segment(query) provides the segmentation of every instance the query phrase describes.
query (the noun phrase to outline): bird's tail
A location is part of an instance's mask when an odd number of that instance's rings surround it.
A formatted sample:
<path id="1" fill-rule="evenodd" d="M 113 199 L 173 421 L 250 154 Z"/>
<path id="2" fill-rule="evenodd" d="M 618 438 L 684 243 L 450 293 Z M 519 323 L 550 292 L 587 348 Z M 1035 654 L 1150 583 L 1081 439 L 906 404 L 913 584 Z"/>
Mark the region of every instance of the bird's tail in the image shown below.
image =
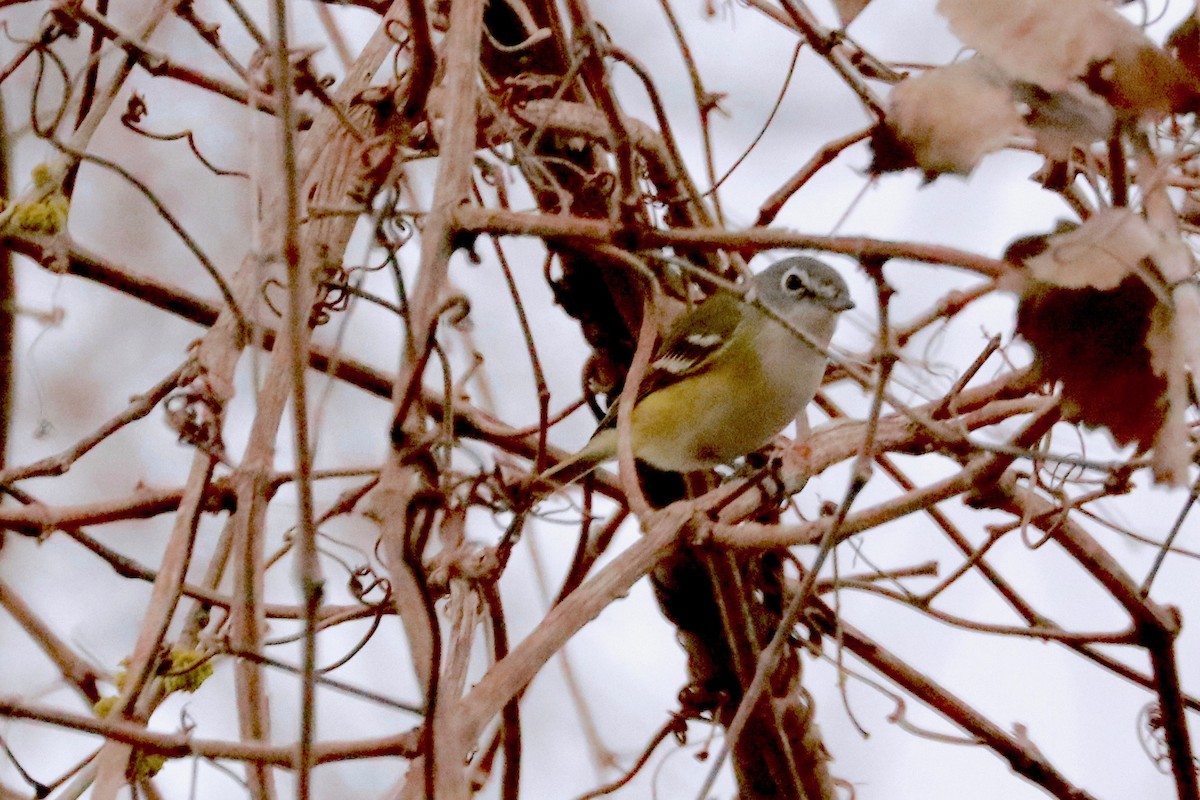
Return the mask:
<path id="1" fill-rule="evenodd" d="M 581 478 L 615 455 L 616 431 L 611 428 L 600 431 L 579 451 L 547 469 L 537 476 L 536 481 L 551 486 L 565 486 Z"/>

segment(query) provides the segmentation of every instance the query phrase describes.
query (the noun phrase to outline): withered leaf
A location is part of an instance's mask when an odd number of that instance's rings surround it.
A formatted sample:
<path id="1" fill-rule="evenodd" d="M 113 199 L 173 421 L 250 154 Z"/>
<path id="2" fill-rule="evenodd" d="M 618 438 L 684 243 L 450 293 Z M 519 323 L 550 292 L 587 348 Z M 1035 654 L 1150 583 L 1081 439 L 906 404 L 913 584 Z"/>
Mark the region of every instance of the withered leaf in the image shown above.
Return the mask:
<path id="1" fill-rule="evenodd" d="M 1187 399 L 1180 399 L 1185 385 L 1169 322 L 1170 312 L 1147 282 L 1154 279 L 1154 260 L 1160 239 L 1147 223 L 1126 208 L 1102 210 L 1081 225 L 1062 222 L 1054 233 L 1016 240 L 1007 250 L 1006 259 L 1023 267 L 1016 289 L 1019 295 L 1017 331 L 1035 349 L 1035 369 L 1043 380 L 1060 383 L 1068 417 L 1090 426 L 1107 428 L 1119 444 L 1135 444 L 1140 452 L 1155 447 L 1156 474 L 1162 479 L 1175 480 L 1180 474 L 1179 448 L 1163 437 L 1178 436 Z"/>
<path id="2" fill-rule="evenodd" d="M 1160 116 L 1170 113 L 1189 113 L 1195 111 L 1200 103 L 1200 84 L 1182 64 L 1141 36 L 1139 39 L 1121 41 L 1107 59 L 1093 63 L 1083 77 L 1083 82 L 1094 92 L 1114 107 L 1130 116 Z"/>
<path id="3" fill-rule="evenodd" d="M 1116 114 L 1110 105 L 1081 85 L 1073 85 L 1064 91 L 1050 92 L 1032 83 L 1017 81 L 1012 84 L 1013 95 L 1029 109 L 1023 118 L 1035 137 L 1038 150 L 1052 159 L 1067 160 L 1075 148 L 1085 148 L 1094 142 L 1107 140 L 1112 134 L 1116 120 Z"/>
<path id="4" fill-rule="evenodd" d="M 1195 77 L 1200 78 L 1200 24 L 1194 14 L 1189 14 L 1184 19 L 1172 32 L 1167 38 L 1166 45 L 1168 49 L 1182 65 Z"/>
<path id="5" fill-rule="evenodd" d="M 869 4 L 870 0 L 832 0 L 837 11 L 841 24 L 843 28 L 849 26 L 853 21 L 865 8 Z"/>
<path id="6" fill-rule="evenodd" d="M 1152 43 L 1139 29 L 1102 0 L 1012 0 L 1000 4 L 986 0 L 939 0 L 938 7 L 958 39 L 992 61 L 1006 74 L 1018 81 L 1034 84 L 1050 92 L 1065 92 L 1080 79 L 1095 94 L 1124 114 L 1134 117 L 1191 112 L 1200 107 L 1200 82 L 1176 59 Z M 1185 34 L 1180 34 L 1179 41 L 1186 41 Z"/>
<path id="7" fill-rule="evenodd" d="M 940 67 L 903 81 L 892 90 L 886 124 L 926 174 L 969 173 L 985 155 L 1003 147 L 1015 136 L 1026 130 L 1005 78 L 980 59 L 969 59 L 962 62 Z"/>
<path id="8" fill-rule="evenodd" d="M 1175 338 L 1173 320 L 1174 311 L 1160 302 L 1151 313 L 1151 323 L 1146 342 L 1152 357 L 1152 368 L 1156 374 L 1164 376 L 1167 382 L 1164 420 L 1155 440 L 1152 466 L 1157 481 L 1180 486 L 1189 479 L 1188 468 L 1192 460 L 1191 441 L 1185 416 L 1189 403 L 1188 377 L 1184 364 L 1184 355 Z"/>
<path id="9" fill-rule="evenodd" d="M 1139 452 L 1151 448 L 1166 420 L 1168 379 L 1155 371 L 1152 352 L 1146 343 L 1157 298 L 1138 275 L 1130 275 L 1114 289 L 1064 288 L 1029 278 L 1021 294 L 1017 318 L 1017 330 L 1035 350 L 1035 368 L 1043 380 L 1060 383 L 1068 417 L 1090 426 L 1107 428 L 1119 444 L 1136 444 Z"/>
<path id="10" fill-rule="evenodd" d="M 1044 238 L 1041 253 L 1025 255 L 1020 259 L 1038 281 L 1066 288 L 1092 288 L 1107 290 L 1117 287 L 1144 259 L 1152 256 L 1159 245 L 1159 236 L 1142 217 L 1126 208 L 1107 208 L 1099 211 L 1082 224 Z"/>
<path id="11" fill-rule="evenodd" d="M 1049 91 L 1064 91 L 1094 63 L 1107 60 L 1122 41 L 1143 38 L 1140 32 L 1102 0 L 1013 0 L 998 3 L 991 0 L 938 0 L 938 11 L 948 20 L 952 32 L 965 44 L 990 59 L 1013 78 L 1034 83 Z"/>

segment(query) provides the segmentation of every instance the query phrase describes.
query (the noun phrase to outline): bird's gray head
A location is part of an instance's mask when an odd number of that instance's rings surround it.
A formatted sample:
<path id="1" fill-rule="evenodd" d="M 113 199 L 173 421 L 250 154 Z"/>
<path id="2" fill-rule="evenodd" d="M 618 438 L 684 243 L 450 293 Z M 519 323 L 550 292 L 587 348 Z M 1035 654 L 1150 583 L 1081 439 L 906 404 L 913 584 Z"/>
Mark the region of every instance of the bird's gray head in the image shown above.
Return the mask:
<path id="1" fill-rule="evenodd" d="M 755 276 L 755 286 L 759 299 L 765 304 L 778 310 L 784 309 L 797 302 L 811 302 L 825 307 L 831 311 L 837 313 L 854 307 L 846 282 L 835 269 L 818 260 L 803 256 L 795 256 L 781 260 Z"/>

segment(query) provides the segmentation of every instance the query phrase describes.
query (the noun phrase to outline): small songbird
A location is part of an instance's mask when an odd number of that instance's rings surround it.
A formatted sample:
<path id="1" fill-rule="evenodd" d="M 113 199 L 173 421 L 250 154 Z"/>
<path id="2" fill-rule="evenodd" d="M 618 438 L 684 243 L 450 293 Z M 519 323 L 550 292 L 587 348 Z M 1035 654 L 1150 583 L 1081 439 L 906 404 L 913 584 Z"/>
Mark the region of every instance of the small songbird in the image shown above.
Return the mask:
<path id="1" fill-rule="evenodd" d="M 801 336 L 747 300 L 721 291 L 677 319 L 661 343 L 632 412 L 631 443 L 634 456 L 661 471 L 689 472 L 725 463 L 765 446 L 809 404 L 821 384 L 827 360 L 825 353 L 840 313 L 853 307 L 845 281 L 833 268 L 813 258 L 798 256 L 784 259 L 755 276 L 751 296 L 805 335 Z M 589 442 L 578 452 L 542 473 L 538 480 L 567 484 L 617 455 L 616 410 L 615 402 Z"/>

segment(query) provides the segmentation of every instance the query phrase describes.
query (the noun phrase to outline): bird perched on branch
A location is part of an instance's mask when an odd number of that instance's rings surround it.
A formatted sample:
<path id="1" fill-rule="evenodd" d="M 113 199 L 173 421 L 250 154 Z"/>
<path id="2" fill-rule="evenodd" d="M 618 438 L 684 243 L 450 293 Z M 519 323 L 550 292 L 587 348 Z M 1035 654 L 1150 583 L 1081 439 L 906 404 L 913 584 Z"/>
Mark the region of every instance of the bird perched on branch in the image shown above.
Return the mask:
<path id="1" fill-rule="evenodd" d="M 808 405 L 822 382 L 827 359 L 826 352 L 840 313 L 853 307 L 846 283 L 835 269 L 811 257 L 798 256 L 784 259 L 755 276 L 746 298 L 720 291 L 674 322 L 651 364 L 632 412 L 631 441 L 633 456 L 662 471 L 686 472 L 720 465 L 763 447 Z M 541 474 L 540 481 L 568 484 L 617 455 L 616 402 L 588 443 L 579 451 Z"/>

